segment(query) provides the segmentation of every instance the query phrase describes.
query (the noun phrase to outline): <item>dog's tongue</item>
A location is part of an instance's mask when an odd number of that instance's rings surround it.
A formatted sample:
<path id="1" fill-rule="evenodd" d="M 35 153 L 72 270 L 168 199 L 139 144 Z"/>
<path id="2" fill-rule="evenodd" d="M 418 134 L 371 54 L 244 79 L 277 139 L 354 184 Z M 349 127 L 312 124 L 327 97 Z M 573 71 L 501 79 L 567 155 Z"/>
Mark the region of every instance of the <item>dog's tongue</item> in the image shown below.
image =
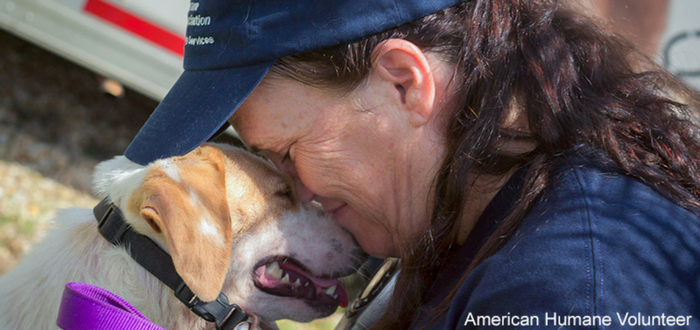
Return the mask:
<path id="1" fill-rule="evenodd" d="M 271 294 L 293 297 L 314 301 L 321 304 L 335 304 L 345 308 L 348 303 L 347 294 L 338 279 L 324 279 L 315 277 L 309 274 L 297 266 L 291 263 L 275 261 L 257 268 L 255 272 L 257 281 L 261 287 L 261 290 Z"/>

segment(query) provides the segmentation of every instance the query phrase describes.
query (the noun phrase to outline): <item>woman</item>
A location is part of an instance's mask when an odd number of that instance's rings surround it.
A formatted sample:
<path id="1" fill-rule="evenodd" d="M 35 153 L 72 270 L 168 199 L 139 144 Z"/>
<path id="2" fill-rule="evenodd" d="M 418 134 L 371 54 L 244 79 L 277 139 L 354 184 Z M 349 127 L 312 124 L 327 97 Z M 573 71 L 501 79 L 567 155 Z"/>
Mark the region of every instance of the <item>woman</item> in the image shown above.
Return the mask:
<path id="1" fill-rule="evenodd" d="M 270 70 L 253 90 L 241 105 L 228 103 L 225 115 L 237 109 L 230 119 L 243 141 L 297 179 L 297 192 L 303 202 L 317 201 L 373 255 L 402 257 L 402 268 L 390 306 L 377 329 L 502 327 L 567 328 L 650 326 L 698 326 L 700 305 L 700 269 L 695 260 L 700 256 L 700 193 L 697 94 L 652 65 L 620 39 L 606 35 L 583 18 L 548 1 L 476 0 L 441 6 L 399 26 L 361 34 L 362 39 L 275 56 Z M 135 162 L 169 153 L 161 150 L 175 143 L 150 140 L 140 136 L 126 153 Z M 174 113 L 158 109 L 140 135 L 150 134 Z M 188 83 L 188 89 L 175 86 L 173 94 L 186 94 L 200 101 L 207 88 Z M 209 123 L 204 130 L 182 128 L 186 133 L 198 132 L 200 141 L 217 125 Z M 217 61 L 218 57 L 201 55 L 196 48 L 188 54 L 189 59 Z M 173 100 L 188 101 L 169 94 L 161 108 L 174 108 Z M 210 96 L 214 105 L 223 102 L 220 94 Z M 352 14 L 338 17 L 353 21 Z M 638 67 L 654 69 L 640 73 Z"/>

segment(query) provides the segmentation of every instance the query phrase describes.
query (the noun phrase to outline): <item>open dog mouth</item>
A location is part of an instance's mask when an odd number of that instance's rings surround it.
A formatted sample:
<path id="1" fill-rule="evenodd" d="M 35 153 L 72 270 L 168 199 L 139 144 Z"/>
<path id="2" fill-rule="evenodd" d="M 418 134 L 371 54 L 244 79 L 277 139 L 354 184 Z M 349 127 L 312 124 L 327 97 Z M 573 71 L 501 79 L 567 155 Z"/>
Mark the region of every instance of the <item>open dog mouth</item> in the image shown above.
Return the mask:
<path id="1" fill-rule="evenodd" d="M 305 300 L 307 304 L 317 309 L 332 312 L 337 306 L 346 307 L 348 303 L 347 293 L 337 278 L 327 278 L 323 276 L 318 277 L 311 275 L 302 264 L 290 257 L 272 257 L 261 263 L 255 268 L 253 276 L 255 286 L 262 291 L 273 295 L 297 298 Z"/>

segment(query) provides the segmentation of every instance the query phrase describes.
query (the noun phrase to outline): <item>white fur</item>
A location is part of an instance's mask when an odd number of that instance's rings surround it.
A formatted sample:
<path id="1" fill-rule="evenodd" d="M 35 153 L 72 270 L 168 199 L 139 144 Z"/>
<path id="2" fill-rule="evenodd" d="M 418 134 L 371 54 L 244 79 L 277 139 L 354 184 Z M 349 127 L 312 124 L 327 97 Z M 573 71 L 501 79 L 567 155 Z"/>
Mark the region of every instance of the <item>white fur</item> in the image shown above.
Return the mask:
<path id="1" fill-rule="evenodd" d="M 200 230 L 205 234 L 211 239 L 215 240 L 218 245 L 223 245 L 225 244 L 223 236 L 219 233 L 215 225 L 213 225 L 213 221 L 211 217 L 207 214 L 202 216 L 200 223 Z"/>
<path id="2" fill-rule="evenodd" d="M 91 210 L 83 209 L 69 209 L 59 212 L 56 219 L 57 227 L 48 237 L 34 246 L 31 252 L 23 259 L 21 263 L 0 279 L 0 329 L 6 330 L 23 329 L 57 329 L 56 322 L 60 300 L 65 284 L 69 282 L 83 282 L 100 286 L 122 297 L 127 297 L 129 302 L 138 308 L 153 321 L 166 328 L 175 329 L 178 324 L 190 324 L 194 327 L 199 323 L 198 328 L 204 328 L 204 324 L 193 318 L 190 312 L 183 308 L 179 302 L 173 300 L 166 287 L 137 264 L 123 250 L 113 246 L 98 234 Z M 178 309 L 182 311 L 173 314 Z"/>
<path id="3" fill-rule="evenodd" d="M 176 182 L 181 182 L 181 180 L 179 174 L 179 169 L 174 163 L 171 159 L 165 159 L 163 160 L 158 160 L 155 165 L 160 166 L 160 167 L 166 174 Z"/>
<path id="4" fill-rule="evenodd" d="M 70 209 L 61 211 L 55 219 L 56 228 L 25 257 L 20 264 L 0 279 L 0 329 L 57 329 L 56 320 L 64 285 L 69 282 L 83 282 L 99 286 L 115 293 L 133 305 L 153 322 L 167 329 L 214 329 L 213 324 L 205 322 L 189 311 L 173 295 L 172 291 L 132 260 L 123 248 L 113 246 L 98 234 L 92 209 Z M 230 267 L 223 289 L 231 301 L 246 310 L 258 314 L 262 320 L 289 318 L 305 321 L 318 317 L 317 312 L 298 299 L 280 297 L 263 293 L 254 287 L 252 277 L 253 267 L 262 259 L 270 256 L 285 255 L 294 257 L 303 263 L 315 274 L 324 274 L 345 269 L 358 261 L 355 257 L 357 247 L 350 236 L 317 210 L 302 208 L 300 212 L 288 214 L 277 221 L 258 226 L 233 242 Z M 130 162 L 123 155 L 97 165 L 94 184 L 97 195 L 111 199 L 126 212 L 122 204 L 129 200 L 130 194 L 142 184 L 149 168 Z M 152 238 L 166 249 L 165 241 L 141 220 L 133 225 L 136 230 Z M 166 163 L 168 176 L 179 179 L 179 171 Z M 205 232 L 216 231 L 214 225 L 200 227 Z M 140 215 L 124 214 L 129 219 L 135 219 Z"/>
<path id="5" fill-rule="evenodd" d="M 137 164 L 130 161 L 124 156 L 118 156 L 114 158 L 100 163 L 96 166 L 93 181 L 93 186 L 96 194 L 102 198 L 107 197 L 111 197 L 113 202 L 117 202 L 128 198 L 132 192 L 142 184 L 145 176 L 148 172 L 148 167 Z"/>

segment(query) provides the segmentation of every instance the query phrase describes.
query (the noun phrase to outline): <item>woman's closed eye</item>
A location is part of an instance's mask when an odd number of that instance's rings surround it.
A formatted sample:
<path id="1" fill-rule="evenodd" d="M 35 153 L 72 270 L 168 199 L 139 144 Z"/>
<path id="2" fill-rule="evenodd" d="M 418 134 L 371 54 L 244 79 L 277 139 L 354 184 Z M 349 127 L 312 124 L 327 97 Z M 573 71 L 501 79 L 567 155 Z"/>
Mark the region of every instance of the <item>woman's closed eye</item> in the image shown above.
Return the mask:
<path id="1" fill-rule="evenodd" d="M 284 164 L 287 160 L 290 160 L 291 156 L 290 158 L 290 153 L 291 152 L 287 151 L 282 158 L 280 162 L 280 164 Z"/>

